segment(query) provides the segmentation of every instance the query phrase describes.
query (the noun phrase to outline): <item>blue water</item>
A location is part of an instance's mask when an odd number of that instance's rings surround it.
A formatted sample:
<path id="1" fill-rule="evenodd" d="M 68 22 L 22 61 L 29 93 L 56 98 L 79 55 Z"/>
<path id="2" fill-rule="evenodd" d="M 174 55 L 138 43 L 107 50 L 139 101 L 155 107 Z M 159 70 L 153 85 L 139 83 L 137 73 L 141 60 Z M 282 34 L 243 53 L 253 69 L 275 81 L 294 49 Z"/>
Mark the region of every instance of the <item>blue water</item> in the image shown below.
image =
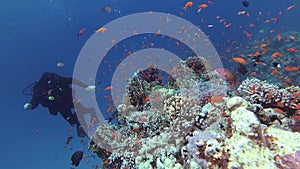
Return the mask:
<path id="1" fill-rule="evenodd" d="M 0 141 L 1 159 L 1 168 L 12 169 L 26 168 L 31 169 L 51 169 L 56 168 L 63 169 L 70 168 L 70 155 L 77 150 L 85 150 L 87 146 L 82 145 L 74 130 L 69 131 L 69 126 L 61 116 L 51 116 L 46 109 L 40 106 L 36 110 L 28 111 L 23 110 L 23 104 L 29 101 L 31 97 L 22 95 L 21 91 L 29 84 L 39 78 L 43 72 L 54 72 L 66 76 L 72 76 L 75 61 L 82 47 L 95 30 L 111 21 L 120 17 L 139 12 L 146 12 L 150 10 L 157 12 L 164 12 L 179 16 L 201 27 L 203 32 L 207 35 L 216 48 L 220 56 L 232 57 L 225 50 L 231 42 L 236 41 L 238 45 L 247 43 L 249 40 L 242 31 L 248 29 L 253 35 L 252 41 L 261 36 L 257 31 L 263 28 L 267 32 L 272 29 L 281 32 L 289 30 L 300 31 L 300 24 L 299 20 L 300 10 L 299 0 L 251 0 L 249 8 L 244 8 L 239 0 L 230 1 L 214 0 L 214 4 L 198 13 L 196 12 L 200 3 L 206 3 L 206 1 L 194 1 L 194 5 L 185 11 L 182 8 L 187 1 L 181 0 L 107 0 L 103 1 L 97 0 L 30 0 L 24 1 L 8 0 L 2 2 L 0 6 L 1 67 L 1 87 L 2 91 L 1 104 L 1 121 L 0 125 L 1 137 Z M 91 168 L 96 164 L 100 164 L 100 159 L 95 159 L 90 158 L 91 153 L 84 151 L 89 157 L 83 160 L 78 168 Z M 271 23 L 267 25 L 262 22 L 270 17 L 266 15 L 269 11 L 272 16 L 280 18 L 278 24 Z M 215 16 L 223 17 L 228 23 L 232 23 L 231 27 L 225 28 Z M 64 147 L 66 138 L 72 134 L 76 137 L 67 148 Z M 252 16 L 250 17 L 236 15 L 239 10 L 247 10 Z M 110 78 L 101 78 L 103 88 L 109 85 Z M 106 13 L 101 9 L 107 5 L 112 9 L 112 13 Z M 55 66 L 57 61 L 62 61 L 66 64 L 63 68 Z M 106 101 L 99 99 L 102 109 L 107 109 Z M 77 33 L 82 28 L 86 29 L 83 35 L 78 38 Z M 293 4 L 297 5 L 295 9 L 287 11 L 287 7 Z M 250 22 L 256 24 L 255 28 L 248 28 Z M 227 60 L 223 60 L 225 67 L 230 67 Z M 213 24 L 214 28 L 208 28 L 206 24 Z M 263 12 L 262 16 L 258 15 L 259 10 Z M 282 16 L 277 15 L 279 11 L 283 12 Z M 248 27 L 240 30 L 239 26 Z M 41 132 L 36 135 L 35 130 Z M 99 91 L 99 95 L 104 93 Z M 256 20 L 258 16 L 260 20 Z"/>

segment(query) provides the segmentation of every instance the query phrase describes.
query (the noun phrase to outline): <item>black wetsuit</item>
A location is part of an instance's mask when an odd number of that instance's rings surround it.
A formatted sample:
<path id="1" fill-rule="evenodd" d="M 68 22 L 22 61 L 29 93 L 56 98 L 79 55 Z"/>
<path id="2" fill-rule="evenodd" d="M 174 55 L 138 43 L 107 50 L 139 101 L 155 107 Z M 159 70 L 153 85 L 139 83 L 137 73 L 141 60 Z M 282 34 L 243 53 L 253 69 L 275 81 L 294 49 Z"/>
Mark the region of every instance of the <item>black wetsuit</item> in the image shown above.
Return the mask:
<path id="1" fill-rule="evenodd" d="M 54 73 L 48 73 L 48 72 L 43 74 L 40 80 L 34 85 L 33 90 L 33 96 L 30 102 L 32 106 L 31 105 L 31 109 L 35 109 L 40 103 L 43 107 L 47 107 L 51 115 L 57 115 L 59 111 L 64 119 L 69 122 L 70 125 L 75 125 L 80 126 L 78 119 L 75 113 L 72 112 L 72 108 L 74 108 L 72 90 L 71 86 L 72 82 L 77 85 L 85 88 L 89 86 L 76 79 L 65 77 L 60 76 Z M 79 104 L 83 107 L 81 103 Z"/>

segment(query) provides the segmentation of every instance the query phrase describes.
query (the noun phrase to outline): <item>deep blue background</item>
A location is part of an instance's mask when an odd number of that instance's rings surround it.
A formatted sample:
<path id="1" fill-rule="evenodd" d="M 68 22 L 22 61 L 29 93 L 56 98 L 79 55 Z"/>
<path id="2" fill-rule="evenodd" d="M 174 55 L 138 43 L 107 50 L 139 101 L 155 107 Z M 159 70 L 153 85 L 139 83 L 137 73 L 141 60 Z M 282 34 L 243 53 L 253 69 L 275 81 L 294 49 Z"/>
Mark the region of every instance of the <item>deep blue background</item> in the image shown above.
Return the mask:
<path id="1" fill-rule="evenodd" d="M 100 27 L 109 22 L 122 16 L 139 12 L 145 12 L 150 10 L 160 12 L 167 12 L 184 18 L 193 23 L 200 26 L 205 33 L 210 36 L 210 39 L 215 46 L 220 55 L 224 55 L 227 42 L 237 41 L 243 45 L 249 41 L 242 32 L 248 29 L 253 35 L 253 41 L 258 35 L 258 30 L 263 28 L 267 32 L 273 28 L 281 32 L 288 30 L 300 31 L 299 14 L 299 0 L 252 0 L 248 9 L 243 8 L 240 0 L 214 0 L 214 4 L 197 14 L 197 6 L 205 1 L 194 1 L 194 5 L 185 12 L 182 8 L 187 1 L 181 0 L 96 0 L 29 0 L 25 1 L 7 0 L 0 3 L 0 33 L 1 41 L 0 46 L 1 70 L 1 120 L 0 127 L 1 137 L 0 141 L 1 159 L 1 168 L 13 169 L 22 168 L 39 169 L 70 168 L 70 157 L 74 150 L 82 150 L 87 147 L 81 145 L 79 139 L 75 138 L 68 148 L 64 148 L 66 138 L 76 132 L 67 130 L 70 126 L 59 116 L 52 116 L 41 106 L 32 111 L 23 111 L 23 104 L 31 99 L 21 94 L 22 89 L 40 77 L 43 72 L 52 71 L 65 76 L 71 76 L 76 59 L 86 40 Z M 262 22 L 271 18 L 265 14 L 272 11 L 271 16 L 278 17 L 279 10 L 283 12 L 278 24 L 271 23 L 267 25 Z M 96 163 L 100 163 L 99 159 L 94 160 L 87 158 L 81 163 L 79 168 L 89 168 Z M 225 29 L 222 23 L 217 22 L 216 16 L 220 16 L 228 22 L 233 23 L 231 27 Z M 237 16 L 238 10 L 248 10 L 252 16 L 249 18 L 245 16 Z M 83 27 L 87 30 L 81 37 L 77 37 L 77 32 Z M 55 66 L 57 61 L 64 61 L 66 67 L 60 68 Z M 106 6 L 112 7 L 113 12 L 106 13 L 101 9 Z M 296 4 L 296 8 L 290 11 L 286 11 L 286 7 Z M 102 79 L 104 87 L 109 84 L 110 79 Z M 257 24 L 255 28 L 248 28 L 249 22 Z M 206 28 L 207 24 L 214 24 L 214 28 Z M 41 134 L 35 134 L 34 130 L 39 130 Z M 259 11 L 263 12 L 263 16 L 258 16 Z M 256 21 L 256 17 L 261 17 L 260 21 Z M 225 61 L 225 67 L 231 67 Z M 88 160 L 92 160 L 89 164 L 85 164 Z M 245 28 L 239 29 L 240 24 Z M 201 22 L 202 17 L 206 22 Z M 101 104 L 105 110 L 105 104 Z M 227 32 L 223 36 L 222 32 Z M 179 13 L 183 12 L 182 17 Z M 73 150 L 69 150 L 71 146 Z"/>

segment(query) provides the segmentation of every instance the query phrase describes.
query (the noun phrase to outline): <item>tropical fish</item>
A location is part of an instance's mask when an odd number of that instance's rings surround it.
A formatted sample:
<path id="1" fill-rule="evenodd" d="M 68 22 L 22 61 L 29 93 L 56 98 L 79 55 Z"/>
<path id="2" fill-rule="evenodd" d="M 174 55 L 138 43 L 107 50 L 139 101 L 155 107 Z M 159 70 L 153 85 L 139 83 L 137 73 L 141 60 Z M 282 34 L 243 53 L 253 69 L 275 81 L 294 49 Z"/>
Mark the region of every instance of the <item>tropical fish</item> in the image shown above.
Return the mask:
<path id="1" fill-rule="evenodd" d="M 62 61 L 60 61 L 56 63 L 56 66 L 59 67 L 64 67 L 64 62 Z"/>
<path id="2" fill-rule="evenodd" d="M 40 131 L 38 130 L 36 130 L 34 131 L 36 135 L 40 134 Z"/>
<path id="3" fill-rule="evenodd" d="M 83 157 L 83 151 L 76 151 L 71 157 L 72 165 L 78 167 L 78 166 L 80 163 Z"/>
<path id="4" fill-rule="evenodd" d="M 112 90 L 112 86 L 109 86 L 107 87 L 103 90 L 108 91 Z"/>
<path id="5" fill-rule="evenodd" d="M 149 100 L 150 102 L 150 97 L 148 95 L 143 101 L 144 104 L 148 102 Z"/>
<path id="6" fill-rule="evenodd" d="M 94 32 L 98 33 L 102 33 L 106 31 L 108 29 L 104 27 L 99 28 L 97 31 Z"/>
<path id="7" fill-rule="evenodd" d="M 202 11 L 201 10 L 208 7 L 207 4 L 201 4 L 200 6 L 199 4 L 199 9 L 197 11 L 198 13 Z"/>
<path id="8" fill-rule="evenodd" d="M 251 27 L 255 27 L 255 24 L 251 23 L 249 23 L 250 28 Z"/>
<path id="9" fill-rule="evenodd" d="M 248 38 L 252 37 L 252 34 L 247 31 L 242 32 L 245 33 L 247 37 Z"/>
<path id="10" fill-rule="evenodd" d="M 278 23 L 278 18 L 275 17 L 270 20 L 272 20 L 276 23 Z"/>
<path id="11" fill-rule="evenodd" d="M 275 112 L 276 112 L 280 114 L 285 114 L 283 115 L 288 114 L 286 112 L 278 108 L 273 108 Z"/>
<path id="12" fill-rule="evenodd" d="M 281 33 L 280 35 L 279 33 L 277 37 L 278 41 L 281 41 L 282 37 Z"/>
<path id="13" fill-rule="evenodd" d="M 185 10 L 193 5 L 193 2 L 189 1 L 188 1 L 183 8 L 184 10 L 185 8 Z"/>
<path id="14" fill-rule="evenodd" d="M 107 13 L 109 13 L 113 10 L 109 7 L 107 6 L 101 9 L 103 10 L 103 11 Z"/>
<path id="15" fill-rule="evenodd" d="M 300 107 L 300 103 L 298 103 L 298 106 L 297 104 L 296 109 L 298 109 L 299 111 Z M 300 120 L 300 118 L 299 118 L 298 120 Z M 299 116 L 300 117 L 300 114 Z"/>
<path id="16" fill-rule="evenodd" d="M 271 55 L 272 59 L 276 59 L 276 57 L 282 57 L 284 55 L 278 52 L 275 52 Z"/>
<path id="17" fill-rule="evenodd" d="M 297 52 L 300 51 L 295 49 L 295 48 L 288 48 L 287 51 L 290 52 Z"/>
<path id="18" fill-rule="evenodd" d="M 278 72 L 277 68 L 273 68 L 273 70 L 271 74 L 272 76 L 273 74 L 273 76 L 278 74 Z"/>
<path id="19" fill-rule="evenodd" d="M 242 58 L 234 57 L 233 57 L 233 61 L 235 61 L 236 62 L 244 65 L 248 63 Z"/>
<path id="20" fill-rule="evenodd" d="M 222 79 L 227 81 L 228 82 L 230 86 L 228 87 L 232 88 L 236 85 L 237 79 L 234 73 L 231 71 L 227 69 L 223 68 L 219 68 L 214 70 Z"/>
<path id="21" fill-rule="evenodd" d="M 207 27 L 209 28 L 213 28 L 215 26 L 211 24 L 208 24 Z"/>
<path id="22" fill-rule="evenodd" d="M 240 11 L 239 10 L 238 15 L 243 15 L 247 12 L 245 11 Z"/>
<path id="23" fill-rule="evenodd" d="M 279 63 L 278 62 L 274 62 L 272 63 L 274 68 L 280 68 L 281 67 Z"/>
<path id="24" fill-rule="evenodd" d="M 85 33 L 85 28 L 84 28 L 80 29 L 80 30 L 77 34 L 77 36 L 79 36 L 83 35 L 84 31 Z"/>
<path id="25" fill-rule="evenodd" d="M 292 5 L 287 8 L 288 11 L 296 7 L 294 6 L 296 5 Z"/>
<path id="26" fill-rule="evenodd" d="M 213 4 L 213 2 L 212 1 L 208 1 L 208 4 Z"/>
<path id="27" fill-rule="evenodd" d="M 268 51 L 268 49 L 264 47 L 261 47 L 262 51 L 263 49 L 262 55 L 266 54 Z"/>
<path id="28" fill-rule="evenodd" d="M 229 23 L 227 24 L 225 24 L 225 28 L 227 28 L 231 26 L 233 24 Z"/>
<path id="29" fill-rule="evenodd" d="M 249 7 L 250 4 L 249 1 L 245 0 L 243 1 L 242 2 L 243 6 L 245 7 Z"/>
<path id="30" fill-rule="evenodd" d="M 254 66 L 259 65 L 259 64 L 265 66 L 266 66 L 266 63 L 264 62 L 258 61 L 260 62 L 254 62 Z"/>
<path id="31" fill-rule="evenodd" d="M 299 67 L 295 67 L 288 66 L 284 67 L 284 70 L 289 72 L 293 72 L 299 70 Z"/>
<path id="32" fill-rule="evenodd" d="M 239 64 L 237 68 L 238 71 L 243 74 L 246 74 L 248 71 L 245 65 L 241 64 Z"/>
<path id="33" fill-rule="evenodd" d="M 66 145 L 68 145 L 71 141 L 73 138 L 73 136 L 69 136 L 66 141 Z"/>

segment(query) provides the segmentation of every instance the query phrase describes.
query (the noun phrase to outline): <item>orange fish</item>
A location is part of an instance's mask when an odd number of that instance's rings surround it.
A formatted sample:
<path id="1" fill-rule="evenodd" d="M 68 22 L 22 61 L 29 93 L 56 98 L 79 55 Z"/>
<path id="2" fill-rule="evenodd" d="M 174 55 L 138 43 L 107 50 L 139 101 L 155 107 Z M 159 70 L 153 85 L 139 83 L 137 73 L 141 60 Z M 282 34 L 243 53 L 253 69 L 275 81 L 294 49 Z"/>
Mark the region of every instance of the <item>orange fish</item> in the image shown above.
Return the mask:
<path id="1" fill-rule="evenodd" d="M 244 31 L 245 35 L 246 33 L 247 38 L 249 38 L 253 35 L 248 32 L 248 31 Z"/>
<path id="2" fill-rule="evenodd" d="M 247 12 L 245 11 L 240 11 L 239 10 L 238 15 L 243 15 Z"/>
<path id="3" fill-rule="evenodd" d="M 201 4 L 200 6 L 199 4 L 199 9 L 197 11 L 198 13 L 202 11 L 201 10 L 208 7 L 207 4 Z"/>
<path id="4" fill-rule="evenodd" d="M 97 31 L 94 32 L 98 33 L 102 33 L 106 31 L 108 29 L 104 27 L 99 28 Z"/>
<path id="5" fill-rule="evenodd" d="M 144 104 L 148 102 L 149 100 L 150 102 L 150 97 L 148 95 L 143 101 Z"/>
<path id="6" fill-rule="evenodd" d="M 296 37 L 291 35 L 290 38 L 290 39 L 295 40 L 296 40 Z"/>
<path id="7" fill-rule="evenodd" d="M 107 87 L 103 90 L 108 91 L 112 90 L 112 86 L 109 86 Z"/>
<path id="8" fill-rule="evenodd" d="M 215 71 L 224 81 L 225 79 L 227 83 L 228 82 L 230 86 L 228 87 L 231 88 L 232 88 L 236 86 L 237 82 L 237 78 L 234 73 L 227 69 L 223 68 L 217 68 L 219 69 L 215 69 Z"/>
<path id="9" fill-rule="evenodd" d="M 278 70 L 275 68 L 273 68 L 273 70 L 271 74 L 272 76 L 273 74 L 273 76 L 278 74 Z"/>
<path id="10" fill-rule="evenodd" d="M 185 10 L 193 5 L 193 2 L 189 1 L 188 1 L 183 8 Z"/>
<path id="11" fill-rule="evenodd" d="M 276 23 L 278 23 L 278 18 L 275 17 L 270 20 L 272 20 Z"/>
<path id="12" fill-rule="evenodd" d="M 276 59 L 276 57 L 282 57 L 284 55 L 278 52 L 275 52 L 271 55 L 272 59 Z"/>
<path id="13" fill-rule="evenodd" d="M 277 113 L 281 114 L 285 114 L 287 113 L 282 110 L 278 108 L 273 108 Z"/>
<path id="14" fill-rule="evenodd" d="M 233 60 L 236 62 L 244 65 L 248 63 L 242 58 L 234 57 L 233 56 Z"/>
<path id="15" fill-rule="evenodd" d="M 282 37 L 281 33 L 280 35 L 279 33 L 277 37 L 278 41 L 281 41 Z"/>
<path id="16" fill-rule="evenodd" d="M 260 52 L 258 51 L 254 54 L 253 55 L 254 57 L 258 57 L 260 54 Z"/>
<path id="17" fill-rule="evenodd" d="M 255 27 L 255 25 L 251 23 L 249 23 L 250 28 L 251 27 Z"/>
<path id="18" fill-rule="evenodd" d="M 300 109 L 300 103 L 298 103 L 298 106 L 297 104 L 296 109 Z"/>
<path id="19" fill-rule="evenodd" d="M 296 5 L 292 5 L 287 8 L 288 11 L 296 7 L 294 6 Z"/>
<path id="20" fill-rule="evenodd" d="M 212 1 L 208 1 L 208 4 L 213 4 L 213 2 Z"/>
<path id="21" fill-rule="evenodd" d="M 295 120 L 300 120 L 300 115 L 294 115 L 293 118 Z"/>
<path id="22" fill-rule="evenodd" d="M 84 31 L 85 33 L 85 28 L 82 28 L 77 34 L 77 36 L 79 36 L 83 35 Z"/>
<path id="23" fill-rule="evenodd" d="M 290 52 L 297 52 L 299 51 L 294 48 L 288 48 L 287 51 Z"/>
<path id="24" fill-rule="evenodd" d="M 284 67 L 284 70 L 289 72 L 293 72 L 299 70 L 299 67 L 295 67 L 288 66 Z"/>
<path id="25" fill-rule="evenodd" d="M 229 23 L 225 25 L 225 28 L 227 28 L 231 26 L 233 24 Z"/>
<path id="26" fill-rule="evenodd" d="M 264 47 L 260 48 L 263 50 L 262 55 L 266 54 L 268 51 L 268 49 Z"/>
<path id="27" fill-rule="evenodd" d="M 254 62 L 256 65 L 261 64 L 259 65 L 267 66 L 266 63 L 262 62 Z"/>

